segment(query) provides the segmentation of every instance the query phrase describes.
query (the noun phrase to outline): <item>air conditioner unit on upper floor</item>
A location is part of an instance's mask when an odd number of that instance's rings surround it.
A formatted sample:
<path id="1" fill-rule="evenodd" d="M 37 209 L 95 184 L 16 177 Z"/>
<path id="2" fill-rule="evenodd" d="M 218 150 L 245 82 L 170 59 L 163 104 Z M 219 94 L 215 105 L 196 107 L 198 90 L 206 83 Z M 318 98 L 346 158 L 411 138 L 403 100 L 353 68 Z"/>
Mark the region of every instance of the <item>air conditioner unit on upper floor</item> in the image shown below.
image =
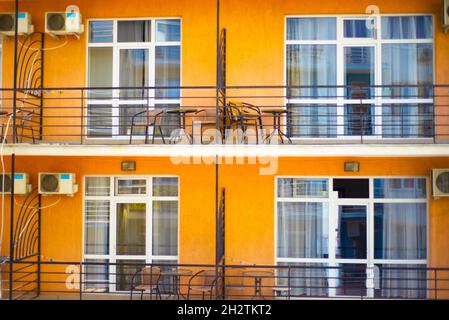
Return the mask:
<path id="1" fill-rule="evenodd" d="M 49 34 L 53 37 L 56 37 L 60 35 L 75 35 L 78 39 L 84 31 L 84 26 L 82 23 L 82 17 L 80 13 L 76 11 L 71 12 L 47 12 L 45 15 L 45 32 Z"/>
<path id="2" fill-rule="evenodd" d="M 14 173 L 14 194 L 19 195 L 25 195 L 31 192 L 32 188 L 31 184 L 29 184 L 29 178 L 28 174 L 24 173 Z M 0 173 L 0 193 L 11 194 L 12 190 L 12 181 L 13 181 L 11 172 L 4 175 Z"/>
<path id="3" fill-rule="evenodd" d="M 432 177 L 433 195 L 435 197 L 449 197 L 449 169 L 433 169 L 432 172 Z"/>
<path id="4" fill-rule="evenodd" d="M 16 21 L 15 17 L 15 13 L 7 12 L 9 13 L 0 13 L 0 34 L 7 36 L 14 36 L 15 34 Z M 34 27 L 31 22 L 31 15 L 26 12 L 19 12 L 18 17 L 18 22 L 17 26 L 18 30 L 18 35 L 26 35 L 34 33 Z"/>
<path id="5" fill-rule="evenodd" d="M 73 196 L 78 190 L 78 186 L 76 183 L 76 175 L 69 173 L 39 173 L 39 193 L 45 195 L 64 195 Z"/>

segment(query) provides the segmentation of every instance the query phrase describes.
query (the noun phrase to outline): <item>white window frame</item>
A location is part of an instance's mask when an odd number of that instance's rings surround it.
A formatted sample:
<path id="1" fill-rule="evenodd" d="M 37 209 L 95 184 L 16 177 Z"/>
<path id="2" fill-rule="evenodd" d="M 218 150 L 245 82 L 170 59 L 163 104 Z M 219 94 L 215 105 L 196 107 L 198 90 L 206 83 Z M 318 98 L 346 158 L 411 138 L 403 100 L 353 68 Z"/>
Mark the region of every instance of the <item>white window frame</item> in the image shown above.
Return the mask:
<path id="1" fill-rule="evenodd" d="M 316 176 L 275 176 L 274 213 L 274 251 L 275 253 L 274 264 L 278 265 L 281 263 L 310 263 L 323 264 L 332 267 L 347 264 L 364 264 L 369 268 L 373 269 L 375 265 L 383 264 L 400 265 L 422 265 L 427 267 L 429 262 L 430 248 L 430 212 L 429 208 L 430 198 L 430 178 L 423 176 Z M 374 259 L 375 244 L 374 235 L 374 205 L 377 203 L 426 203 L 426 259 L 403 260 L 383 259 Z M 280 231 L 278 228 L 278 202 L 297 202 L 295 203 L 313 202 L 328 203 L 328 258 L 287 258 L 278 256 L 278 236 Z M 337 243 L 338 207 L 345 204 L 350 205 L 367 205 L 367 259 L 337 259 L 335 250 Z M 426 198 L 418 199 L 374 199 L 374 179 L 424 179 L 426 187 Z M 278 181 L 281 179 L 321 179 L 328 181 L 328 198 L 288 198 L 278 197 Z M 369 199 L 339 199 L 338 194 L 333 191 L 333 179 L 369 179 Z M 336 296 L 335 282 L 337 277 L 337 273 L 335 269 L 329 269 L 329 287 L 328 292 L 329 296 Z M 374 290 L 368 290 L 367 297 L 374 297 Z M 367 282 L 374 279 L 369 279 L 367 274 Z"/>
<path id="2" fill-rule="evenodd" d="M 181 17 L 173 17 L 141 18 L 92 18 L 87 20 L 87 34 L 90 35 L 90 22 L 97 21 L 111 21 L 113 24 L 113 42 L 105 42 L 91 43 L 88 35 L 86 39 L 86 84 L 89 83 L 89 48 L 112 48 L 113 54 L 113 58 L 112 73 L 113 77 L 112 82 L 112 88 L 120 87 L 119 71 L 120 69 L 120 49 L 146 49 L 148 53 L 148 60 L 149 72 L 148 87 L 155 87 L 155 69 L 156 63 L 155 55 L 156 47 L 163 46 L 176 46 L 180 48 L 180 84 L 182 84 L 182 34 L 183 22 Z M 87 99 L 85 115 L 86 119 L 88 118 L 88 105 L 112 105 L 112 137 L 89 136 L 89 128 L 86 123 L 85 135 L 86 139 L 95 140 L 107 140 L 116 139 L 118 140 L 129 139 L 129 136 L 123 135 L 119 135 L 120 111 L 120 105 L 147 105 L 149 110 L 153 110 L 157 104 L 171 104 L 176 106 L 181 104 L 182 90 L 179 90 L 181 96 L 177 99 L 155 99 L 155 90 L 148 90 L 148 98 L 141 100 L 120 100 L 120 90 L 116 89 L 112 91 L 112 99 Z M 151 37 L 149 42 L 118 42 L 118 21 L 151 21 Z M 180 20 L 180 41 L 156 41 L 156 22 L 161 20 Z M 140 140 L 146 138 L 138 135 L 134 139 Z"/>
<path id="3" fill-rule="evenodd" d="M 382 44 L 415 44 L 428 43 L 432 44 L 433 56 L 433 81 L 435 84 L 435 32 L 437 27 L 435 15 L 430 13 L 406 13 L 402 14 L 382 14 L 371 16 L 357 14 L 351 15 L 289 15 L 285 16 L 284 27 L 284 82 L 286 87 L 288 84 L 287 57 L 287 45 L 313 44 L 317 45 L 326 44 L 336 45 L 337 86 L 344 86 L 344 63 L 337 63 L 344 61 L 344 47 L 353 46 L 374 46 L 375 56 L 375 85 L 382 85 Z M 287 87 L 284 91 L 284 101 L 285 105 L 291 104 L 308 105 L 337 105 L 337 137 L 319 137 L 320 140 L 360 140 L 360 136 L 354 136 L 344 135 L 344 109 L 345 105 L 354 104 L 371 104 L 374 108 L 374 121 L 373 136 L 364 135 L 363 139 L 368 140 L 378 140 L 385 141 L 398 139 L 398 137 L 382 137 L 382 105 L 387 104 L 434 104 L 434 98 L 398 99 L 384 98 L 382 92 L 382 88 L 374 88 L 375 97 L 372 99 L 354 100 L 346 99 L 345 96 L 344 88 L 340 87 L 336 90 L 337 98 L 302 99 L 300 98 L 288 99 Z M 432 39 L 414 39 L 386 40 L 382 39 L 382 25 L 381 21 L 383 17 L 394 17 L 397 16 L 428 16 L 432 17 Z M 337 21 L 337 35 L 336 40 L 287 40 L 287 24 L 289 18 L 335 18 Z M 344 38 L 344 21 L 348 19 L 375 19 L 377 28 L 376 38 Z M 422 141 L 424 142 L 433 140 L 433 138 L 423 137 L 401 137 L 400 139 L 409 139 Z M 293 136 L 291 140 L 316 140 L 316 137 L 311 137 Z M 284 120 L 287 124 L 287 115 L 284 115 Z"/>
<path id="4" fill-rule="evenodd" d="M 122 260 L 131 260 L 140 261 L 146 264 L 151 264 L 156 260 L 176 264 L 179 260 L 180 236 L 180 177 L 172 175 L 153 175 L 139 176 L 117 175 L 86 175 L 83 179 L 83 226 L 82 243 L 83 261 L 90 260 L 105 260 L 110 263 L 109 268 L 109 277 L 107 281 L 109 292 L 119 292 L 116 288 L 116 267 L 115 263 Z M 117 214 L 116 209 L 119 203 L 146 203 L 146 255 L 117 255 L 116 250 L 116 224 Z M 152 249 L 153 239 L 152 227 L 153 217 L 153 201 L 178 201 L 177 248 L 178 252 L 175 256 L 157 255 L 153 255 Z M 99 255 L 101 254 L 88 254 L 85 252 L 86 232 L 85 228 L 86 220 L 86 212 L 85 205 L 88 200 L 109 201 L 110 206 L 109 227 L 109 254 Z M 115 195 L 116 189 L 115 189 L 117 179 L 128 179 L 132 180 L 141 179 L 145 179 L 147 184 L 147 194 L 143 195 Z M 153 182 L 154 178 L 178 178 L 178 196 L 153 196 Z M 109 196 L 86 196 L 86 178 L 105 177 L 110 178 L 110 192 Z"/>

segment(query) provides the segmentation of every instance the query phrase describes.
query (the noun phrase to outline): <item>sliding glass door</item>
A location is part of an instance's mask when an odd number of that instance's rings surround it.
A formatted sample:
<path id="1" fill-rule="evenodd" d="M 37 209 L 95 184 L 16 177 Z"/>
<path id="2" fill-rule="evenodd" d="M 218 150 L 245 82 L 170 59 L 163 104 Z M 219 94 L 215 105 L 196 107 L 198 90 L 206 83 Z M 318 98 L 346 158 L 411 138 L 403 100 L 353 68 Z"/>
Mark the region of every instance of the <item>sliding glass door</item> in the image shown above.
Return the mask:
<path id="1" fill-rule="evenodd" d="M 287 120 L 289 136 L 305 139 L 328 138 L 352 139 L 363 136 L 369 139 L 404 138 L 428 138 L 433 136 L 433 88 L 434 66 L 433 17 L 428 15 L 385 16 L 376 17 L 338 16 L 309 16 L 287 17 L 286 22 L 285 56 L 286 76 L 286 104 L 289 112 Z"/>
<path id="2" fill-rule="evenodd" d="M 276 233 L 276 260 L 279 265 L 297 267 L 291 269 L 290 278 L 291 296 L 357 296 L 392 298 L 426 298 L 428 289 L 426 272 L 427 260 L 427 180 L 423 178 L 291 178 L 277 178 Z M 287 275 L 284 271 L 282 280 L 282 285 L 287 285 Z"/>
<path id="3" fill-rule="evenodd" d="M 178 108 L 180 103 L 181 67 L 181 23 L 179 19 L 137 19 L 133 20 L 93 20 L 89 22 L 88 63 L 88 81 L 89 87 L 87 105 L 87 138 L 122 138 L 129 137 L 133 116 L 138 124 L 146 123 L 145 115 L 137 116 L 140 112 L 156 108 Z M 164 134 L 169 136 L 171 126 L 175 128 L 179 127 L 178 118 L 167 118 L 163 120 Z M 144 136 L 143 126 L 137 126 L 133 132 L 137 139 Z M 174 87 L 170 89 L 154 89 L 154 87 Z"/>

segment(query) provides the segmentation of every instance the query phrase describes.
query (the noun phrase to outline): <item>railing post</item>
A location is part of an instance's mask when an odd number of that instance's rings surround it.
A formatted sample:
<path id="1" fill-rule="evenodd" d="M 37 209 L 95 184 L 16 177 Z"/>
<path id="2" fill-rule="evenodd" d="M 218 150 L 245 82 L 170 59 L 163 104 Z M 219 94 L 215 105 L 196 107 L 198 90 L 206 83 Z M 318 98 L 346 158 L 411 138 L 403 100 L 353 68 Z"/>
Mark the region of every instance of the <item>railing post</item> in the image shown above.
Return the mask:
<path id="1" fill-rule="evenodd" d="M 13 301 L 13 278 L 14 256 L 14 205 L 15 201 L 10 201 L 10 246 L 9 269 L 9 299 Z M 11 157 L 11 175 L 12 179 L 11 186 L 11 199 L 14 199 L 14 186 L 15 164 L 15 154 L 13 153 Z"/>
<path id="2" fill-rule="evenodd" d="M 82 295 L 83 287 L 83 264 L 84 263 L 80 262 L 79 267 L 80 268 L 79 275 L 79 299 L 81 300 L 83 299 Z"/>
<path id="3" fill-rule="evenodd" d="M 437 282 L 438 284 L 437 278 L 438 272 L 437 274 L 437 269 L 434 269 L 434 288 L 435 296 L 435 300 L 438 300 L 438 295 Z"/>
<path id="4" fill-rule="evenodd" d="M 84 88 L 81 88 L 81 103 L 80 107 L 81 113 L 80 118 L 81 116 L 80 137 L 80 142 L 81 146 L 83 144 L 84 128 L 84 116 L 85 112 L 84 107 Z M 86 115 L 87 113 L 87 108 L 86 110 Z M 87 121 L 86 122 L 87 124 Z"/>
<path id="5" fill-rule="evenodd" d="M 18 56 L 18 23 L 15 23 L 14 34 L 14 68 L 13 83 L 14 81 L 13 88 L 13 124 L 12 143 L 16 143 L 16 138 L 17 140 L 16 133 L 17 130 L 16 125 L 17 99 L 17 91 L 18 65 L 18 60 L 17 62 Z M 15 0 L 15 21 L 18 21 L 19 11 L 19 1 Z"/>

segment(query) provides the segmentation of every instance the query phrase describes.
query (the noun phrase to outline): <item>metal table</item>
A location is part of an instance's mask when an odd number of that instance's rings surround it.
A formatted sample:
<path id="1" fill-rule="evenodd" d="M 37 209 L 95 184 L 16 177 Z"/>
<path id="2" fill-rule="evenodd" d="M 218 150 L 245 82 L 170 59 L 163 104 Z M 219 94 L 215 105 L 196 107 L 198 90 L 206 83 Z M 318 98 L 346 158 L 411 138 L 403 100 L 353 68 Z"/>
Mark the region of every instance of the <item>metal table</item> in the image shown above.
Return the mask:
<path id="1" fill-rule="evenodd" d="M 287 138 L 288 142 L 291 144 L 292 142 L 290 138 L 282 131 L 281 124 L 281 116 L 285 114 L 287 114 L 287 110 L 278 108 L 276 109 L 266 109 L 262 110 L 262 113 L 271 114 L 273 118 L 273 130 L 269 136 L 265 139 L 265 141 L 269 140 L 270 142 L 273 137 L 277 136 L 279 137 L 282 144 L 284 144 L 284 138 Z"/>
<path id="2" fill-rule="evenodd" d="M 187 137 L 189 141 L 189 143 L 193 143 L 193 138 L 190 133 L 187 132 L 186 127 L 186 115 L 189 114 L 198 112 L 198 109 L 194 108 L 176 108 L 174 109 L 169 109 L 165 112 L 168 114 L 176 114 L 180 116 L 180 128 L 177 135 L 173 137 L 170 137 L 170 142 L 174 142 L 178 140 L 183 135 Z"/>
<path id="3" fill-rule="evenodd" d="M 191 270 L 183 269 L 169 269 L 171 270 L 166 270 L 161 272 L 161 276 L 165 276 L 171 278 L 172 278 L 172 284 L 173 284 L 171 293 L 170 294 L 167 298 L 167 299 L 171 297 L 172 296 L 176 296 L 178 301 L 181 296 L 183 299 L 187 299 L 186 298 L 181 292 L 180 287 L 180 283 L 181 277 L 187 277 L 192 275 L 192 271 Z"/>
<path id="4" fill-rule="evenodd" d="M 258 297 L 264 299 L 266 298 L 262 295 L 262 282 L 264 278 L 273 278 L 273 273 L 268 271 L 256 270 L 252 271 L 247 271 L 243 273 L 243 276 L 246 277 L 254 278 L 254 296 L 251 298 L 254 299 Z"/>

